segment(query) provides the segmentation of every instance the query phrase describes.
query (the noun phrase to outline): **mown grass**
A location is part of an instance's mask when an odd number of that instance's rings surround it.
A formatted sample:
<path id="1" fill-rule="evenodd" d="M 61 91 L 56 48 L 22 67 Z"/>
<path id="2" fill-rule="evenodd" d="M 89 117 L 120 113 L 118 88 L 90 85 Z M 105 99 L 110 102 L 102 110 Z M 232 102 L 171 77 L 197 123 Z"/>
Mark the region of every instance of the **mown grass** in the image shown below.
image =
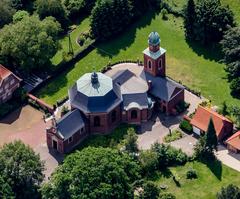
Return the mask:
<path id="1" fill-rule="evenodd" d="M 154 181 L 159 185 L 167 185 L 168 187 L 166 191 L 174 194 L 177 199 L 194 199 L 192 198 L 201 199 L 216 199 L 216 193 L 220 191 L 222 186 L 225 186 L 232 183 L 238 186 L 240 182 L 240 173 L 224 165 L 219 162 L 205 164 L 200 162 L 194 162 L 190 162 L 183 166 L 173 167 L 166 171 L 162 173 L 159 172 L 158 176 L 154 176 Z M 197 171 L 198 179 L 186 179 L 186 173 L 191 167 Z M 176 172 L 180 179 L 178 186 L 171 177 L 171 172 Z"/>
<path id="2" fill-rule="evenodd" d="M 74 53 L 75 53 L 80 50 L 81 50 L 81 48 L 77 43 L 77 39 L 80 33 L 87 31 L 90 29 L 89 25 L 90 23 L 89 18 L 85 18 L 80 24 L 76 26 L 76 27 L 70 34 L 71 41 Z M 66 55 L 69 51 L 69 38 L 66 34 L 64 37 L 60 39 L 60 43 L 62 48 L 61 48 L 51 60 L 54 65 L 60 64 L 59 63 L 62 61 L 63 57 L 64 52 Z"/>
<path id="3" fill-rule="evenodd" d="M 129 28 L 127 31 L 113 39 L 97 45 L 95 49 L 77 63 L 68 71 L 59 75 L 59 76 L 46 86 L 39 91 L 36 95 L 52 105 L 58 100 L 67 95 L 68 88 L 84 73 L 93 71 L 93 69 L 99 70 L 110 62 L 129 59 L 135 60 L 143 58 L 142 52 L 147 46 L 147 40 L 148 36 L 151 31 L 158 31 L 161 37 L 161 46 L 167 50 L 167 75 L 184 84 L 193 89 L 201 91 L 202 95 L 211 100 L 214 104 L 219 105 L 224 101 L 227 101 L 227 104 L 240 104 L 239 100 L 233 98 L 230 94 L 229 84 L 226 78 L 226 73 L 224 70 L 224 64 L 219 63 L 220 56 L 216 49 L 208 49 L 194 44 L 190 44 L 186 42 L 181 18 L 176 18 L 172 15 L 168 15 L 169 19 L 166 21 L 162 20 L 161 14 L 145 13 L 147 14 Z"/>

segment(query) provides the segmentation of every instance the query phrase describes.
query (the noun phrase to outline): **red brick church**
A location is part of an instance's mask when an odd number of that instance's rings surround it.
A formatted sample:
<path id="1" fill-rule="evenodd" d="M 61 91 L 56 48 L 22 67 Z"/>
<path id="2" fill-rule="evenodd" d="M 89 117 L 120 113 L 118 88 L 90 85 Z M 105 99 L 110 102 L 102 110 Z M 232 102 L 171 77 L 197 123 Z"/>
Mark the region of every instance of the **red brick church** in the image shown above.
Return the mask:
<path id="1" fill-rule="evenodd" d="M 124 63 L 115 65 L 104 74 L 99 72 L 87 73 L 80 77 L 68 91 L 71 107 L 71 111 L 65 115 L 58 121 L 53 120 L 51 127 L 46 130 L 47 138 L 47 144 L 49 148 L 53 148 L 62 153 L 69 152 L 85 138 L 91 134 L 105 134 L 110 132 L 121 123 L 135 124 L 139 125 L 151 118 L 153 110 L 159 110 L 168 114 L 176 114 L 176 106 L 180 103 L 184 101 L 184 87 L 172 80 L 166 77 L 166 57 L 165 59 L 166 50 L 160 46 L 160 38 L 158 32 L 153 32 L 149 35 L 148 42 L 149 46 L 143 51 L 144 57 L 144 62 L 143 66 L 138 64 L 130 63 Z"/>

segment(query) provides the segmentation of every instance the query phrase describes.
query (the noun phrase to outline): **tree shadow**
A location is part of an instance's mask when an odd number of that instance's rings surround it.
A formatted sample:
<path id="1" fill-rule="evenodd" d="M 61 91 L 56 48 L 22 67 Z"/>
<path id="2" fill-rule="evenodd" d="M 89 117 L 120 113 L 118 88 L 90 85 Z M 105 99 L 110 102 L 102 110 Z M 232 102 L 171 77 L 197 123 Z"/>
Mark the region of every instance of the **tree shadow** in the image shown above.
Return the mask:
<path id="1" fill-rule="evenodd" d="M 204 58 L 205 59 L 218 62 L 222 60 L 222 54 L 221 50 L 220 45 L 204 45 L 199 42 L 195 41 L 191 41 L 187 39 L 186 40 L 186 41 L 190 48 L 199 56 L 203 56 Z"/>
<path id="2" fill-rule="evenodd" d="M 221 161 L 220 161 L 216 159 L 212 160 L 201 160 L 201 162 L 205 164 L 217 178 L 219 180 L 223 179 L 222 178 L 222 165 Z"/>
<path id="3" fill-rule="evenodd" d="M 21 107 L 16 110 L 12 112 L 11 112 L 4 117 L 0 119 L 0 124 L 3 123 L 1 124 L 6 124 L 10 125 L 18 119 L 19 119 L 21 112 L 23 107 Z"/>
<path id="4" fill-rule="evenodd" d="M 106 42 L 107 41 L 98 42 L 96 46 L 97 48 L 97 53 L 104 57 L 108 57 L 111 58 L 116 55 L 121 51 L 119 50 L 126 50 L 133 43 L 134 43 L 136 37 L 136 33 L 137 29 L 140 29 L 146 27 L 146 26 L 151 24 L 151 21 L 155 18 L 158 13 L 157 11 L 153 10 L 151 10 L 138 19 L 132 24 L 125 28 L 125 30 L 121 33 L 117 35 L 115 35 Z"/>

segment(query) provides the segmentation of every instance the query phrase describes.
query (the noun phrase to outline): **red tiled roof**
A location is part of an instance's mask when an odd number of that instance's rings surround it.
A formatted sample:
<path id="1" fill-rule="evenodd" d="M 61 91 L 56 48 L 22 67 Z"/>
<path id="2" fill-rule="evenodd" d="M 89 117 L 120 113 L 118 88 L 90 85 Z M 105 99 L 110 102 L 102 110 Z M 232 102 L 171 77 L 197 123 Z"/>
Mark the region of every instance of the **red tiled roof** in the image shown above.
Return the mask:
<path id="1" fill-rule="evenodd" d="M 225 117 L 212 110 L 211 109 L 200 106 L 199 106 L 190 123 L 194 126 L 200 129 L 205 132 L 206 132 L 209 124 L 210 119 L 212 116 L 213 121 L 217 136 L 219 136 L 220 133 L 222 129 L 223 129 L 226 122 L 228 123 L 232 123 L 232 121 L 231 121 Z"/>
<path id="2" fill-rule="evenodd" d="M 237 132 L 231 136 L 231 137 L 227 139 L 226 143 L 230 145 L 239 150 L 240 150 L 240 131 Z"/>
<path id="3" fill-rule="evenodd" d="M 0 63 L 0 80 L 4 79 L 9 76 L 12 72 L 10 71 L 2 65 Z"/>
<path id="4" fill-rule="evenodd" d="M 12 75 L 20 81 L 22 81 L 22 79 L 21 79 L 9 70 L 2 65 L 0 63 L 0 87 L 2 83 L 4 79 L 5 79 L 9 76 Z"/>

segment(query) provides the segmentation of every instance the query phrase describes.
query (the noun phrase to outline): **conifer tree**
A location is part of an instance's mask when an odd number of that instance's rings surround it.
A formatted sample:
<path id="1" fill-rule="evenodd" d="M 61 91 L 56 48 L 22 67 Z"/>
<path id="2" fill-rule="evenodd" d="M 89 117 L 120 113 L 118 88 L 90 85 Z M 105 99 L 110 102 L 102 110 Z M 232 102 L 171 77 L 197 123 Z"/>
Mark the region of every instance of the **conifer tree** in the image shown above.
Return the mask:
<path id="1" fill-rule="evenodd" d="M 217 140 L 216 131 L 214 125 L 213 120 L 211 117 L 209 123 L 208 128 L 206 134 L 206 146 L 207 148 L 208 146 L 209 150 L 214 151 L 212 150 L 217 150 L 218 141 Z"/>
<path id="2" fill-rule="evenodd" d="M 194 28 L 196 17 L 195 5 L 194 0 L 188 0 L 188 1 L 185 11 L 184 24 L 185 30 L 185 34 L 187 39 L 191 39 L 194 38 Z"/>

